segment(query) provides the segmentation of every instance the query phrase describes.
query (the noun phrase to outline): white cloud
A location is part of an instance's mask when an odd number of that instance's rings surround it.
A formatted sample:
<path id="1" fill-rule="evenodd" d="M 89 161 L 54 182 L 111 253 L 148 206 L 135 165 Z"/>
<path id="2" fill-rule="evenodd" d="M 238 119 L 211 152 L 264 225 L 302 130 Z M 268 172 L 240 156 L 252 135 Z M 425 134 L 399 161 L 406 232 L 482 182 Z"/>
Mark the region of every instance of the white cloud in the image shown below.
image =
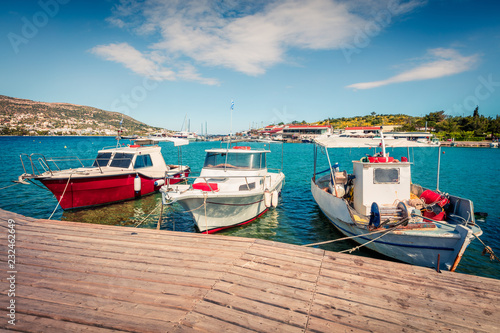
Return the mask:
<path id="1" fill-rule="evenodd" d="M 203 79 L 194 66 L 211 66 L 227 68 L 250 75 L 263 74 L 271 66 L 288 61 L 288 53 L 293 48 L 318 50 L 339 49 L 352 40 L 361 29 L 373 18 L 374 14 L 383 9 L 391 12 L 394 16 L 404 14 L 423 4 L 423 0 L 389 0 L 377 1 L 357 0 L 353 1 L 335 0 L 256 0 L 252 1 L 182 0 L 122 0 L 120 4 L 114 8 L 113 15 L 106 21 L 120 28 L 127 28 L 139 35 L 149 34 L 148 38 L 156 40 L 149 45 L 149 49 L 163 55 L 170 60 L 170 68 L 182 68 L 174 71 L 178 77 L 190 78 L 209 84 L 214 83 L 215 79 Z M 128 68 L 135 67 L 117 56 L 111 57 L 109 51 L 95 54 L 103 55 L 107 59 L 123 63 Z M 148 53 L 142 53 L 142 59 L 150 61 L 158 65 Z M 176 66 L 179 61 L 182 65 Z"/>
<path id="2" fill-rule="evenodd" d="M 479 55 L 475 54 L 470 56 L 463 56 L 453 49 L 438 48 L 429 50 L 426 58 L 427 62 L 389 78 L 383 80 L 351 84 L 346 88 L 359 89 L 369 89 L 395 83 L 432 79 L 453 75 L 472 69 L 479 59 Z"/>

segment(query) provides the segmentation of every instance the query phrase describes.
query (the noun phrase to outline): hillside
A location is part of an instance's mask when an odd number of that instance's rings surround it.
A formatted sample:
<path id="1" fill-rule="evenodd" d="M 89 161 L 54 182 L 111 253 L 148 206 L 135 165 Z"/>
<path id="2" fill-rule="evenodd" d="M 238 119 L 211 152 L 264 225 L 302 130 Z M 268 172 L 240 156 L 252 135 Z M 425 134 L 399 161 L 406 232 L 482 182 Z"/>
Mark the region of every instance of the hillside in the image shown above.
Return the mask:
<path id="1" fill-rule="evenodd" d="M 91 107 L 66 103 L 48 103 L 16 98 L 0 95 L 0 134 L 5 135 L 43 135 L 47 134 L 52 135 L 116 135 L 117 131 L 120 127 L 120 122 L 123 116 L 123 122 L 122 126 L 126 135 L 137 134 L 142 134 L 147 132 L 158 131 L 160 128 L 153 127 L 138 121 L 126 115 L 116 112 L 107 111 Z"/>

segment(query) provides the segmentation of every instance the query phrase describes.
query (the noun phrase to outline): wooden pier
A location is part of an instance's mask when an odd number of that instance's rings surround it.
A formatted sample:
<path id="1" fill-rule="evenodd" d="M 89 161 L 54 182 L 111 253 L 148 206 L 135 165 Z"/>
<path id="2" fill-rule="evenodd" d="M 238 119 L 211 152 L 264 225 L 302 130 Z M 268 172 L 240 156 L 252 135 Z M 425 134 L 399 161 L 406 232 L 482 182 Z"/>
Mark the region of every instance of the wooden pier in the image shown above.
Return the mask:
<path id="1" fill-rule="evenodd" d="M 500 332 L 500 280 L 491 279 L 450 272 L 439 273 L 431 269 L 263 240 L 100 225 L 35 219 L 0 210 L 1 240 L 1 263 L 0 328 L 25 332 L 224 332 L 430 332 Z M 15 274 L 7 265 L 9 219 L 15 220 Z M 15 326 L 9 323 L 9 303 L 15 299 Z M 15 275 L 15 298 L 5 292 L 14 286 L 6 278 Z"/>

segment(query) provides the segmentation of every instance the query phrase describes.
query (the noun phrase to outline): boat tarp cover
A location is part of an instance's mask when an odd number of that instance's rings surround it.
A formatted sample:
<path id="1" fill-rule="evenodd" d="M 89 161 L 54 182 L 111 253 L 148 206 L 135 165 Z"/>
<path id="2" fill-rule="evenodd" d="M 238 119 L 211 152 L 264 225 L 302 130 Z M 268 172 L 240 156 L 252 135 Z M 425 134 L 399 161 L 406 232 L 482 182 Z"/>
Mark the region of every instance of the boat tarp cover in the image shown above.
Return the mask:
<path id="1" fill-rule="evenodd" d="M 380 137 L 370 138 L 358 138 L 348 137 L 328 136 L 324 135 L 318 137 L 314 140 L 316 144 L 320 145 L 327 148 L 359 148 L 376 147 L 380 146 L 382 140 Z M 438 145 L 422 141 L 407 140 L 406 138 L 397 139 L 389 138 L 384 138 L 386 148 L 387 147 L 438 147 Z"/>

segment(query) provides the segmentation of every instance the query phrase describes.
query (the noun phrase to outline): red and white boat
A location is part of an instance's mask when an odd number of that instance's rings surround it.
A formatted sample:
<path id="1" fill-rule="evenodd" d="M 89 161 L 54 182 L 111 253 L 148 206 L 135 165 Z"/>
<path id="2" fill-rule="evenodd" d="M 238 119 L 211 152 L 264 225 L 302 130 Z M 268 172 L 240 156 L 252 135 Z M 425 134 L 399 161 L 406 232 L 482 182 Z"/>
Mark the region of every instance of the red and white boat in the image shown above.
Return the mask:
<path id="1" fill-rule="evenodd" d="M 75 158 L 60 158 L 46 159 L 43 155 L 35 153 L 30 155 L 24 154 L 20 156 L 25 173 L 19 177 L 19 181 L 27 183 L 24 180 L 38 180 L 53 193 L 63 209 L 70 209 L 95 206 L 137 198 L 158 191 L 167 178 L 171 185 L 179 182 L 189 175 L 190 167 L 182 165 L 167 165 L 161 153 L 161 147 L 157 145 L 158 141 L 149 139 L 136 139 L 133 145 L 121 146 L 100 149 L 91 166 L 86 167 L 81 159 Z M 81 167 L 65 169 L 61 169 L 58 165 L 66 164 L 75 161 L 80 163 Z M 187 144 L 187 140 L 177 140 L 173 139 L 175 146 Z M 28 159 L 31 173 L 27 173 L 27 169 L 25 163 Z"/>

